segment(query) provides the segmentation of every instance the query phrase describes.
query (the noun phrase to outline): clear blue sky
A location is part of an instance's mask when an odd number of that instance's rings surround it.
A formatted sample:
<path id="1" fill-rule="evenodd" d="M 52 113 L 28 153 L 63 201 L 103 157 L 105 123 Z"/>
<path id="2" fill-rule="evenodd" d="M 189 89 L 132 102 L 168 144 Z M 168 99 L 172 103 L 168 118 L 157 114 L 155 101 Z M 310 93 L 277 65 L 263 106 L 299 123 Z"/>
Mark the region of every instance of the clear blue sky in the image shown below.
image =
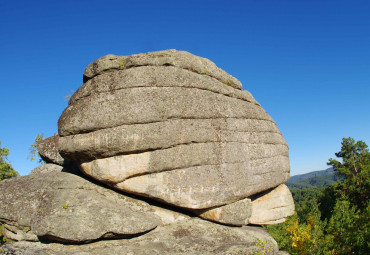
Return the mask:
<path id="1" fill-rule="evenodd" d="M 11 151 L 9 158 L 13 167 L 23 175 L 27 174 L 38 164 L 27 161 L 28 150 L 37 133 L 43 133 L 48 137 L 57 132 L 57 120 L 67 104 L 64 97 L 82 85 L 82 74 L 86 66 L 96 59 L 109 53 L 120 55 L 126 55 L 172 48 L 184 50 L 209 59 L 241 81 L 244 89 L 250 91 L 277 123 L 290 147 L 291 175 L 327 168 L 326 161 L 340 150 L 341 138 L 350 136 L 370 143 L 370 1 L 276 0 L 228 0 L 220 1 L 216 0 L 120 1 L 107 0 L 103 1 L 86 0 L 36 1 L 0 1 L 0 75 L 1 97 L 0 142 Z"/>

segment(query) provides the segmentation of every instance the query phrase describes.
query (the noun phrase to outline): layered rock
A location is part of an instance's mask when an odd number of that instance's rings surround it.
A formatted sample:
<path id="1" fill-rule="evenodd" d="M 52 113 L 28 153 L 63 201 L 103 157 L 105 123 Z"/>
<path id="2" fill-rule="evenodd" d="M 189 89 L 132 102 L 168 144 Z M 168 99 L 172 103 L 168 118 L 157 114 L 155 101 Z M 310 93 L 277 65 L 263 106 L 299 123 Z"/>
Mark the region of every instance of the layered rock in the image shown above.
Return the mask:
<path id="1" fill-rule="evenodd" d="M 126 192 L 146 197 L 182 208 L 195 209 L 204 209 L 227 205 L 284 183 L 289 177 L 288 147 L 282 135 L 271 118 L 247 91 L 241 91 L 240 82 L 215 66 L 212 62 L 185 52 L 169 50 L 165 51 L 122 57 L 110 55 L 101 58 L 88 66 L 84 74 L 85 83 L 72 97 L 68 106 L 60 118 L 58 124 L 60 138 L 59 143 L 59 150 L 63 157 L 78 162 L 82 171 L 99 181 Z"/>
<path id="2" fill-rule="evenodd" d="M 161 224 L 161 220 L 147 203 L 127 197 L 105 188 L 99 186 L 77 175 L 52 169 L 43 173 L 34 173 L 28 176 L 23 176 L 0 182 L 0 221 L 4 223 L 7 230 L 6 237 L 17 240 L 35 240 L 42 239 L 66 242 L 86 242 L 103 238 L 130 236 L 148 231 Z M 22 238 L 21 232 L 28 234 Z M 52 168 L 52 164 L 48 164 Z"/>
<path id="3" fill-rule="evenodd" d="M 115 69 L 127 69 L 140 66 L 174 66 L 182 69 L 189 70 L 195 73 L 201 74 L 213 77 L 228 85 L 238 89 L 242 87 L 240 82 L 229 74 L 225 72 L 208 59 L 200 57 L 196 57 L 188 52 L 173 50 L 167 50 L 163 51 L 160 51 L 143 54 L 139 54 L 127 56 L 118 56 L 111 54 L 105 56 L 88 65 L 84 73 L 84 82 L 91 78 L 104 72 L 109 72 Z"/>
<path id="4" fill-rule="evenodd" d="M 58 146 L 59 136 L 60 135 L 56 134 L 55 135 L 46 139 L 45 139 L 38 144 L 38 152 L 40 156 L 44 162 L 56 164 L 61 166 L 65 166 L 67 167 L 72 165 L 72 161 L 63 158 L 60 154 L 58 150 Z"/>

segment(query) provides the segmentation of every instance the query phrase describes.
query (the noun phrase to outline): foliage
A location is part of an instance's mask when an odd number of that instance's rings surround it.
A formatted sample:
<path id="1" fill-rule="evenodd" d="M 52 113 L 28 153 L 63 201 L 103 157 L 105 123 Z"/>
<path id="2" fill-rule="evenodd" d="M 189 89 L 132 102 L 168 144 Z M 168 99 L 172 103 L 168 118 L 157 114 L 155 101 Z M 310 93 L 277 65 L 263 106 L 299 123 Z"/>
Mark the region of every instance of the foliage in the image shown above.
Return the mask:
<path id="1" fill-rule="evenodd" d="M 337 175 L 344 177 L 345 179 L 343 183 L 336 183 L 337 195 L 345 195 L 350 200 L 352 204 L 357 206 L 361 209 L 366 208 L 370 197 L 370 153 L 367 145 L 362 141 L 355 142 L 353 138 L 343 138 L 341 151 L 335 154 L 337 157 L 342 158 L 342 163 L 334 159 L 329 159 L 328 165 L 332 165 Z"/>
<path id="2" fill-rule="evenodd" d="M 273 248 L 269 241 L 268 240 L 262 241 L 262 240 L 258 238 L 257 241 L 256 246 L 258 250 L 258 251 L 253 253 L 253 255 L 265 255 L 270 253 L 270 252 Z"/>
<path id="3" fill-rule="evenodd" d="M 6 179 L 18 176 L 18 172 L 14 170 L 10 163 L 8 161 L 9 149 L 4 147 L 2 149 L 1 144 L 1 140 L 0 143 L 0 181 L 3 181 L 1 180 Z"/>
<path id="4" fill-rule="evenodd" d="M 39 143 L 43 141 L 44 139 L 44 138 L 43 134 L 37 134 L 36 138 L 35 136 L 35 141 L 34 143 L 30 145 L 29 151 L 29 156 L 26 158 L 28 159 L 32 162 L 33 161 L 37 158 L 37 162 L 41 164 L 43 163 L 43 161 L 40 157 L 39 153 L 38 152 L 38 147 Z"/>
<path id="5" fill-rule="evenodd" d="M 329 221 L 326 234 L 336 241 L 330 243 L 330 247 L 334 254 L 367 254 L 370 239 L 369 232 L 370 226 L 369 207 L 364 211 L 360 211 L 354 206 L 352 206 L 347 198 L 344 197 L 336 202 L 332 215 Z"/>
<path id="6" fill-rule="evenodd" d="M 280 249 L 285 250 L 293 254 L 328 254 L 332 255 L 341 254 L 368 254 L 370 237 L 369 232 L 370 228 L 369 183 L 370 154 L 367 145 L 361 141 L 356 142 L 351 138 L 343 138 L 342 143 L 341 151 L 335 154 L 337 157 L 342 158 L 342 163 L 334 159 L 329 159 L 328 165 L 331 165 L 338 176 L 337 183 L 325 188 L 291 189 L 296 207 L 296 213 L 284 223 L 276 226 L 270 226 L 266 227 L 271 235 L 275 238 L 279 245 Z"/>
<path id="7" fill-rule="evenodd" d="M 69 102 L 72 97 L 72 95 L 73 95 L 75 91 L 73 89 L 71 92 L 67 94 L 64 98 L 64 100 Z"/>
<path id="8" fill-rule="evenodd" d="M 4 241 L 3 232 L 3 228 L 4 228 L 0 223 L 0 246 L 4 244 L 5 243 Z"/>
<path id="9" fill-rule="evenodd" d="M 14 242 L 15 241 L 7 238 L 3 235 L 4 227 L 4 226 L 0 224 L 0 247 L 1 245 Z M 2 253 L 1 246 L 0 248 L 0 254 L 2 254 L 1 251 Z"/>
<path id="10" fill-rule="evenodd" d="M 331 240 L 324 236 L 323 230 L 325 226 L 325 222 L 320 221 L 320 212 L 317 205 L 317 200 L 313 199 L 310 204 L 307 204 L 307 207 L 301 207 L 305 209 L 313 209 L 307 212 L 302 212 L 308 210 L 298 210 L 294 215 L 290 217 L 282 224 L 269 226 L 265 227 L 278 243 L 281 250 L 284 250 L 292 254 L 306 255 L 307 254 L 329 254 L 327 243 Z"/>
<path id="11" fill-rule="evenodd" d="M 318 188 L 300 189 L 290 189 L 294 199 L 295 203 L 295 209 L 301 217 L 301 220 L 305 221 L 308 212 L 310 211 L 312 207 L 312 203 L 316 202 L 317 199 L 321 196 L 324 189 L 323 187 L 316 187 Z"/>

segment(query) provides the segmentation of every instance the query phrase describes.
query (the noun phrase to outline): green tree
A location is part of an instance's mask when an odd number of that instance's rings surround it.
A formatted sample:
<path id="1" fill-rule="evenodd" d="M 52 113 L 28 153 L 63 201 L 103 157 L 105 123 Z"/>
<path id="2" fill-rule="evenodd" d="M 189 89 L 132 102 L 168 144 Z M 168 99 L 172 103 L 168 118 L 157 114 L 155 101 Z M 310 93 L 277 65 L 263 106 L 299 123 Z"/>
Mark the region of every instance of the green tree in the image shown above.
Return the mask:
<path id="1" fill-rule="evenodd" d="M 29 156 L 27 157 L 31 162 L 37 159 L 37 162 L 41 164 L 44 162 L 41 158 L 38 152 L 38 146 L 44 139 L 44 138 L 43 134 L 37 134 L 37 137 L 36 135 L 34 143 L 30 145 L 29 152 Z"/>
<path id="2" fill-rule="evenodd" d="M 370 220 L 369 205 L 370 179 L 369 175 L 370 167 L 370 154 L 367 145 L 362 141 L 356 141 L 351 138 L 343 138 L 342 143 L 341 151 L 334 154 L 343 161 L 341 162 L 335 159 L 329 159 L 328 165 L 332 165 L 337 175 L 344 178 L 343 182 L 338 181 L 336 184 L 325 189 L 323 195 L 320 199 L 320 209 L 324 220 L 329 222 L 325 230 L 325 234 L 334 240 L 328 244 L 333 254 L 367 254 L 369 249 L 369 240 Z"/>
<path id="3" fill-rule="evenodd" d="M 332 254 L 368 254 L 370 237 L 369 234 L 370 225 L 369 208 L 368 206 L 366 210 L 359 210 L 349 202 L 348 198 L 344 197 L 336 201 L 335 206 L 327 227 L 326 235 L 335 241 L 329 243 L 328 247 L 333 251 Z"/>
<path id="4" fill-rule="evenodd" d="M 295 214 L 287 219 L 283 224 L 268 226 L 264 226 L 278 243 L 280 249 L 288 252 L 292 254 L 308 255 L 313 254 L 330 254 L 327 243 L 331 241 L 330 239 L 324 236 L 325 222 L 320 221 L 320 212 L 318 208 L 317 199 L 315 198 L 309 201 L 305 201 L 304 206 L 299 210 L 297 210 Z"/>
<path id="5" fill-rule="evenodd" d="M 2 149 L 1 144 L 1 140 L 0 143 L 0 181 L 3 181 L 1 180 L 6 179 L 18 176 L 18 172 L 14 170 L 10 163 L 8 161 L 9 149 L 4 147 Z"/>
<path id="6" fill-rule="evenodd" d="M 330 158 L 327 164 L 332 165 L 337 175 L 344 177 L 344 182 L 336 182 L 336 189 L 338 192 L 338 196 L 346 195 L 352 204 L 357 206 L 361 209 L 366 208 L 370 197 L 370 153 L 367 145 L 362 140 L 355 142 L 354 138 L 348 137 L 350 138 L 343 138 L 342 143 L 341 151 L 335 154 L 337 158 L 342 158 L 342 162 L 335 159 Z"/>

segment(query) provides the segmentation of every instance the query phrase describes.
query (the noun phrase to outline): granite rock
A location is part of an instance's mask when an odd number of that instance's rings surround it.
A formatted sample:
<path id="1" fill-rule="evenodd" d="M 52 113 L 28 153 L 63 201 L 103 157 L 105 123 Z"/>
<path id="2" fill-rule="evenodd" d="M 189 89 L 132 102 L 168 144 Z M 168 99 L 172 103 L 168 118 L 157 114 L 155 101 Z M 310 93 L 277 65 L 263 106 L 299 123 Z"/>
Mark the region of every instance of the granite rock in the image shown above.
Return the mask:
<path id="1" fill-rule="evenodd" d="M 284 222 L 286 218 L 294 214 L 295 207 L 293 198 L 291 193 L 289 189 L 285 184 L 282 184 L 277 187 L 269 191 L 267 191 L 257 196 L 252 202 L 252 214 L 249 220 L 250 224 L 260 224 L 258 225 L 267 224 L 278 224 Z"/>
<path id="2" fill-rule="evenodd" d="M 47 172 L 14 178 L 0 183 L 0 221 L 21 230 L 28 229 L 29 234 L 33 234 L 44 240 L 54 240 L 62 242 L 87 242 L 98 239 L 105 238 L 129 236 L 148 231 L 161 224 L 160 218 L 155 215 L 149 204 L 141 201 L 124 196 L 118 193 L 95 184 L 77 175 L 66 172 L 49 171 Z"/>
<path id="3" fill-rule="evenodd" d="M 72 165 L 71 161 L 67 159 L 65 159 L 59 154 L 58 147 L 58 143 L 59 137 L 57 134 L 53 136 L 46 139 L 45 139 L 38 144 L 38 152 L 41 158 L 46 162 L 68 167 Z"/>
<path id="4" fill-rule="evenodd" d="M 224 224 L 240 226 L 247 225 L 251 216 L 252 210 L 251 199 L 247 198 L 233 203 L 218 207 L 210 209 L 200 210 L 196 210 L 195 212 L 199 217 Z"/>
<path id="5" fill-rule="evenodd" d="M 127 56 L 118 56 L 111 54 L 102 57 L 90 64 L 86 69 L 84 73 L 84 82 L 91 78 L 104 72 L 120 69 L 126 69 L 141 66 L 174 66 L 194 72 L 203 75 L 213 77 L 230 86 L 241 90 L 241 85 L 238 80 L 218 67 L 208 59 L 196 56 L 188 52 L 171 49 L 172 50 L 167 50 Z"/>
<path id="6" fill-rule="evenodd" d="M 249 254 L 255 254 L 259 252 L 272 255 L 278 253 L 278 248 L 275 240 L 264 230 L 260 227 L 253 226 L 235 227 L 224 226 L 198 219 L 190 219 L 192 220 L 178 222 L 174 224 L 161 226 L 150 232 L 141 236 L 131 239 L 111 240 L 103 241 L 82 245 L 70 245 L 54 244 L 26 243 L 22 242 L 8 245 L 4 247 L 8 252 L 14 252 L 11 254 L 26 254 L 21 252 L 29 251 L 27 255 L 42 254 L 49 254 L 58 255 L 71 254 L 75 255 L 128 254 L 142 255 L 157 254 L 188 254 L 193 255 L 200 254 L 204 255 L 219 254 L 226 255 Z"/>

